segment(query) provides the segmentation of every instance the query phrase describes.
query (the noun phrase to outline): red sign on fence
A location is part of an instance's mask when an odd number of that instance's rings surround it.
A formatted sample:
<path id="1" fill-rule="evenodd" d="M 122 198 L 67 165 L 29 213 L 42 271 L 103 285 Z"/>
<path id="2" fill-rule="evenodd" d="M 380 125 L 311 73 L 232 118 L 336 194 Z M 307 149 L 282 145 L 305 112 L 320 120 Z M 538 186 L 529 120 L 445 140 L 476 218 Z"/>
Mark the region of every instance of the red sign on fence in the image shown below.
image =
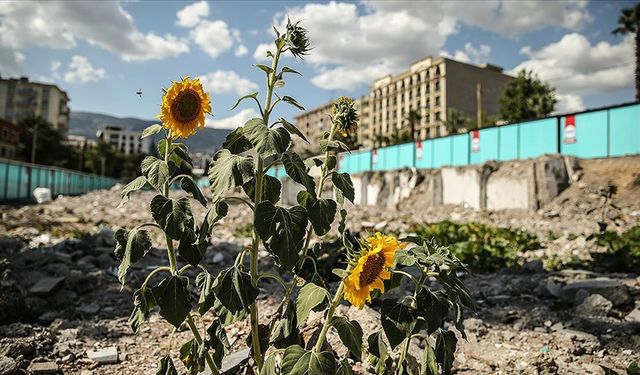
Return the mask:
<path id="1" fill-rule="evenodd" d="M 568 115 L 570 116 L 565 116 L 564 133 L 564 143 L 569 144 L 575 143 L 577 142 L 576 137 L 576 130 L 575 115 Z"/>
<path id="2" fill-rule="evenodd" d="M 374 148 L 372 154 L 372 162 L 373 164 L 377 164 L 378 156 L 378 149 L 376 148 Z"/>
<path id="3" fill-rule="evenodd" d="M 423 149 L 422 141 L 418 141 L 416 145 L 416 158 L 417 160 L 421 160 L 422 159 L 422 155 Z"/>
<path id="4" fill-rule="evenodd" d="M 480 152 L 480 135 L 479 130 L 473 130 L 472 133 L 471 152 L 476 153 Z"/>

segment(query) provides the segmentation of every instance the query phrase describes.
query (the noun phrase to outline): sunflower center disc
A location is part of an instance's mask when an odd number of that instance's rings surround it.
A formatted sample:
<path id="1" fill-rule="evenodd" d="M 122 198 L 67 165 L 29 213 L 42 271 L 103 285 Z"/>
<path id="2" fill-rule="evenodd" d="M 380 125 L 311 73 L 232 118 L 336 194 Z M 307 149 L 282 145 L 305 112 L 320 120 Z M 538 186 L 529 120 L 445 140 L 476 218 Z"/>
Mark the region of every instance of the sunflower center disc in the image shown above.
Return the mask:
<path id="1" fill-rule="evenodd" d="M 384 266 L 385 260 L 383 255 L 379 253 L 368 257 L 363 266 L 362 272 L 360 273 L 359 280 L 361 286 L 365 286 L 370 284 L 374 282 L 379 276 Z"/>
<path id="2" fill-rule="evenodd" d="M 178 96 L 171 107 L 171 111 L 174 118 L 181 122 L 189 122 L 194 120 L 197 118 L 200 108 L 200 103 L 198 95 L 192 91 L 185 91 L 178 94 Z"/>

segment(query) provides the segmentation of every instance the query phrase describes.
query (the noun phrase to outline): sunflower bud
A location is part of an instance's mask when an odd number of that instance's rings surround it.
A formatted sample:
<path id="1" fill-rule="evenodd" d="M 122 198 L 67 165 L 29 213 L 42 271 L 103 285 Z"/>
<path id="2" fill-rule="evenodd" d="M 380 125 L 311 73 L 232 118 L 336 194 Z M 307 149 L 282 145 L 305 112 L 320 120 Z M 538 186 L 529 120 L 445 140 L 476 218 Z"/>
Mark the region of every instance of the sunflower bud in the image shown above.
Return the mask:
<path id="1" fill-rule="evenodd" d="M 347 136 L 352 135 L 355 131 L 359 117 L 355 108 L 355 101 L 349 97 L 341 96 L 334 102 L 333 109 L 333 121 L 337 129 L 342 136 Z"/>
<path id="2" fill-rule="evenodd" d="M 285 41 L 289 48 L 292 54 L 297 58 L 303 58 L 303 56 L 307 55 L 310 50 L 310 43 L 307 30 L 299 26 L 299 22 L 293 23 L 288 19 L 286 30 Z"/>

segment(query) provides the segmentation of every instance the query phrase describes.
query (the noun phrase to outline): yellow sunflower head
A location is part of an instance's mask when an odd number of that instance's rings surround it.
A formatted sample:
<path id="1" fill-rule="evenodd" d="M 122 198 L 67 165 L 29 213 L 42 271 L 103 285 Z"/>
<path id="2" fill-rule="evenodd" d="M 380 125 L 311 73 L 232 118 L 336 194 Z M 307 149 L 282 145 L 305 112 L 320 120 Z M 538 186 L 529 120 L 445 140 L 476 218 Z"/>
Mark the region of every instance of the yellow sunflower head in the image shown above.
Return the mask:
<path id="1" fill-rule="evenodd" d="M 385 236 L 380 233 L 377 233 L 366 240 L 367 245 L 361 253 L 349 275 L 344 280 L 345 288 L 344 297 L 352 304 L 361 310 L 364 306 L 365 302 L 371 302 L 371 292 L 376 289 L 384 294 L 384 285 L 383 281 L 390 279 L 391 275 L 389 269 L 395 266 L 395 254 L 397 250 L 405 247 L 405 244 L 399 243 L 395 237 L 391 236 Z"/>
<path id="2" fill-rule="evenodd" d="M 189 79 L 189 77 L 184 77 L 180 82 L 174 81 L 165 94 L 162 99 L 161 113 L 157 116 L 162 122 L 163 126 L 171 131 L 171 137 L 176 138 L 180 137 L 186 138 L 193 134 L 200 128 L 204 127 L 205 123 L 205 114 L 211 114 L 211 104 L 209 94 L 205 93 L 199 79 Z"/>
<path id="3" fill-rule="evenodd" d="M 354 134 L 359 120 L 359 116 L 355 108 L 355 101 L 349 97 L 341 96 L 333 103 L 333 120 L 338 131 L 342 136 L 346 137 Z"/>

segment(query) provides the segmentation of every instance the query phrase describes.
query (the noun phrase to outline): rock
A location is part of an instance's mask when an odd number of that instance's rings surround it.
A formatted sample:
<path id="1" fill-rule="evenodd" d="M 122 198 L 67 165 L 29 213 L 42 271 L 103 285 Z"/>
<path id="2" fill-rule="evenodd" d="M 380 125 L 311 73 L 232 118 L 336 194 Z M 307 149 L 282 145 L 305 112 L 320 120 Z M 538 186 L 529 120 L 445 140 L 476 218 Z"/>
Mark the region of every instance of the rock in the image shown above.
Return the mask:
<path id="1" fill-rule="evenodd" d="M 97 302 L 92 302 L 88 304 L 84 304 L 77 308 L 77 312 L 78 311 L 83 314 L 90 315 L 96 314 L 100 310 L 100 306 Z"/>
<path id="2" fill-rule="evenodd" d="M 583 302 L 590 294 L 587 290 L 583 289 L 579 289 L 574 298 L 574 306 L 577 306 L 583 303 Z"/>
<path id="3" fill-rule="evenodd" d="M 48 295 L 56 289 L 65 279 L 65 277 L 46 277 L 41 279 L 28 291 L 32 294 L 37 295 L 41 295 L 45 296 Z"/>
<path id="4" fill-rule="evenodd" d="M 588 295 L 580 305 L 576 307 L 576 314 L 584 316 L 607 316 L 613 306 L 613 303 L 599 294 Z"/>
<path id="5" fill-rule="evenodd" d="M 637 307 L 629 313 L 625 318 L 626 321 L 631 322 L 640 323 L 640 308 Z"/>
<path id="6" fill-rule="evenodd" d="M 4 356 L 0 356 L 0 375 L 10 375 L 15 373 L 17 369 L 17 365 L 16 361 L 12 358 Z"/>
<path id="7" fill-rule="evenodd" d="M 248 361 L 250 356 L 250 349 L 246 348 L 232 353 L 225 357 L 222 363 L 220 370 L 221 374 L 236 374 L 240 366 Z"/>
<path id="8" fill-rule="evenodd" d="M 573 302 L 577 293 L 581 288 L 592 294 L 599 294 L 612 302 L 614 306 L 622 305 L 628 302 L 631 298 L 625 285 L 622 284 L 615 280 L 604 277 L 601 277 L 592 279 L 573 281 L 565 285 L 561 290 L 561 298 L 565 299 L 568 302 Z"/>
<path id="9" fill-rule="evenodd" d="M 88 351 L 86 353 L 89 358 L 90 359 L 99 364 L 103 364 L 118 363 L 118 348 L 115 346 L 105 348 Z"/>
<path id="10" fill-rule="evenodd" d="M 554 282 L 553 280 L 549 279 L 546 283 L 546 288 L 549 293 L 553 296 L 559 298 L 562 296 L 562 286 L 558 283 Z"/>
<path id="11" fill-rule="evenodd" d="M 541 259 L 537 259 L 527 262 L 522 266 L 522 270 L 527 273 L 540 273 L 544 272 L 544 270 L 543 263 Z"/>
<path id="12" fill-rule="evenodd" d="M 216 264 L 220 264 L 223 263 L 225 259 L 224 254 L 223 254 L 220 252 L 216 252 L 213 256 L 211 261 Z"/>
<path id="13" fill-rule="evenodd" d="M 54 362 L 33 362 L 29 365 L 28 370 L 29 374 L 38 375 L 57 374 L 59 373 L 59 369 L 58 365 Z"/>

